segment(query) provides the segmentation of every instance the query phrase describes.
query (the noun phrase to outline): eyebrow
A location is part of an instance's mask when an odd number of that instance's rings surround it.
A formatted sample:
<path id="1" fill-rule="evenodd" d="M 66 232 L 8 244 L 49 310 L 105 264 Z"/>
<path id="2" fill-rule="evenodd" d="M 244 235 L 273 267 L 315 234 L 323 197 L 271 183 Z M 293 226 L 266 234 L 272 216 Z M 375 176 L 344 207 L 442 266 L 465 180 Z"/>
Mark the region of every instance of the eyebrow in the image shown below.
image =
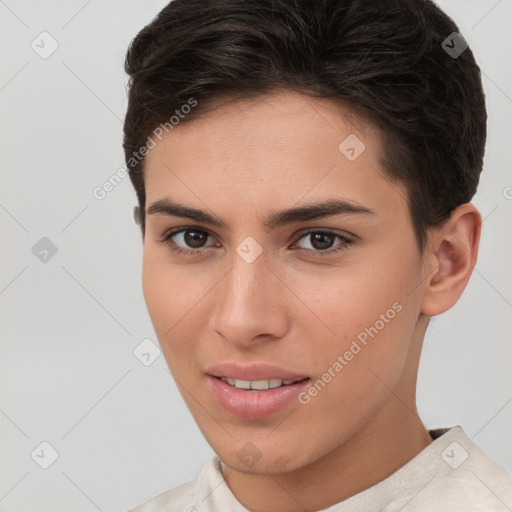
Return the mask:
<path id="1" fill-rule="evenodd" d="M 270 213 L 264 220 L 263 225 L 271 230 L 281 226 L 296 222 L 307 221 L 343 214 L 354 214 L 375 215 L 375 212 L 355 202 L 347 200 L 333 198 L 318 203 L 314 203 Z M 147 215 L 160 214 L 179 217 L 188 218 L 197 222 L 210 224 L 225 229 L 230 229 L 228 222 L 220 217 L 210 214 L 205 211 L 185 206 L 166 198 L 154 202 L 146 211 Z"/>

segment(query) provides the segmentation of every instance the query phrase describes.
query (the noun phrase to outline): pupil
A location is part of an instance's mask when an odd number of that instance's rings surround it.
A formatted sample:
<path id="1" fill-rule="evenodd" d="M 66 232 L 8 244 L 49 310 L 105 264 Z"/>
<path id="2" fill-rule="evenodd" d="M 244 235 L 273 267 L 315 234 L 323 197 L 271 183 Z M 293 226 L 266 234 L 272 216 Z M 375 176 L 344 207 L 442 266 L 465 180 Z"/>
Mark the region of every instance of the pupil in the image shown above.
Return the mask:
<path id="1" fill-rule="evenodd" d="M 312 246 L 317 249 L 320 250 L 326 249 L 330 247 L 333 241 L 332 238 L 333 240 L 334 235 L 326 233 L 324 234 L 320 233 L 316 233 L 311 235 L 312 237 Z M 325 240 L 326 239 L 329 241 L 325 242 Z M 318 241 L 319 243 L 320 246 L 318 246 Z M 324 240 L 323 244 L 322 240 Z"/>
<path id="2" fill-rule="evenodd" d="M 203 242 L 206 235 L 206 233 L 199 231 L 198 231 L 189 230 L 185 232 L 185 241 L 190 247 L 195 248 L 199 248 L 201 247 Z"/>

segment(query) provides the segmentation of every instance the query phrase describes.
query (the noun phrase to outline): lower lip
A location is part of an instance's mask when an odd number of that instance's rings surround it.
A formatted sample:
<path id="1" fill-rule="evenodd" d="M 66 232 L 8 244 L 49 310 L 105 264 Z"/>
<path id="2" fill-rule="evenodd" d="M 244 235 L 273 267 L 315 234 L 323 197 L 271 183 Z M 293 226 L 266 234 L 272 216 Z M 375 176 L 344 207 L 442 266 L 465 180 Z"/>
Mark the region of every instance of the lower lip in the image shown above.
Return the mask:
<path id="1" fill-rule="evenodd" d="M 296 383 L 266 390 L 245 390 L 237 388 L 228 384 L 219 378 L 211 376 L 207 376 L 214 397 L 221 406 L 229 413 L 235 416 L 252 419 L 268 417 L 285 407 L 295 400 L 296 401 L 299 394 L 309 383 L 310 378 Z"/>

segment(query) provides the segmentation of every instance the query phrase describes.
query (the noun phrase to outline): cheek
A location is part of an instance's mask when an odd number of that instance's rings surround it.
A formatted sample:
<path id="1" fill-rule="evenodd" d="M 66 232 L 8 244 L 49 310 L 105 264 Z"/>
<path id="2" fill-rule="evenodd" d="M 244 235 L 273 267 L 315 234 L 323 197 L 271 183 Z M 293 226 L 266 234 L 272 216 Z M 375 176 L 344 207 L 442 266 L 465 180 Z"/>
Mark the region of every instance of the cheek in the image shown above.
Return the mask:
<path id="1" fill-rule="evenodd" d="M 142 285 L 145 302 L 155 331 L 162 347 L 164 347 L 168 339 L 172 339 L 181 322 L 186 321 L 187 315 L 198 301 L 198 283 L 194 283 L 194 287 L 190 286 L 190 276 L 187 280 L 183 273 L 172 268 L 159 251 L 145 248 L 144 253 L 142 275 Z"/>
<path id="2" fill-rule="evenodd" d="M 310 306 L 329 328 L 324 327 L 316 318 L 313 323 L 309 315 L 303 319 L 300 328 L 306 338 L 317 342 L 304 348 L 307 360 L 312 362 L 311 368 L 312 384 L 301 400 L 307 409 L 311 430 L 325 428 L 325 412 L 329 411 L 329 417 L 334 424 L 342 425 L 349 431 L 353 429 L 382 405 L 389 393 L 396 385 L 404 371 L 417 318 L 417 306 L 414 298 L 406 297 L 406 280 L 398 282 L 392 280 L 377 288 L 367 274 L 362 280 L 352 276 L 326 294 L 320 286 L 312 291 L 315 306 Z M 318 335 L 318 329 L 325 334 Z"/>
<path id="3" fill-rule="evenodd" d="M 403 374 L 407 359 L 408 344 L 403 335 L 402 328 L 404 324 L 402 314 L 406 314 L 403 309 L 379 331 L 352 329 L 347 335 L 339 336 L 336 342 L 322 348 L 329 353 L 322 355 L 322 364 L 314 366 L 316 373 L 309 388 L 299 398 L 301 406 L 300 411 L 309 432 L 324 432 L 324 438 L 336 441 L 355 433 L 378 411 L 382 408 L 390 396 L 391 390 L 395 389 Z M 340 331 L 346 327 L 342 323 L 338 322 Z M 365 343 L 359 340 L 364 339 Z"/>
<path id="4" fill-rule="evenodd" d="M 311 359 L 317 361 L 316 368 L 321 372 L 332 366 L 338 356 L 346 354 L 350 366 L 365 365 L 367 374 L 369 365 L 385 366 L 390 373 L 399 369 L 406 356 L 419 312 L 418 294 L 411 293 L 420 274 L 421 266 L 414 256 L 403 258 L 390 250 L 383 251 L 383 255 L 369 258 L 365 261 L 355 261 L 343 268 L 307 277 L 295 278 L 292 287 L 299 297 L 305 297 L 304 303 L 309 307 L 303 308 L 306 314 L 300 315 L 300 330 L 306 334 L 305 338 L 319 340 L 317 345 L 304 348 L 309 352 Z M 359 360 L 359 365 L 351 363 Z"/>
<path id="5" fill-rule="evenodd" d="M 170 370 L 173 374 L 180 375 L 195 361 L 193 355 L 197 343 L 201 338 L 201 329 L 203 325 L 201 321 L 205 317 L 204 307 L 206 303 L 204 299 L 213 285 L 206 274 L 202 278 L 188 266 L 179 267 L 171 265 L 166 259 L 165 252 L 145 248 L 144 252 L 142 274 L 142 283 L 143 293 L 148 312 L 161 348 Z"/>
<path id="6" fill-rule="evenodd" d="M 290 287 L 297 291 L 298 297 L 302 297 L 307 310 L 316 314 L 329 327 L 334 326 L 335 334 L 341 334 L 349 329 L 361 329 L 373 323 L 397 302 L 402 303 L 410 301 L 410 293 L 413 288 L 411 284 L 419 275 L 415 265 L 411 264 L 407 265 L 381 261 L 364 264 L 358 262 L 339 269 L 330 268 L 325 272 L 306 275 L 297 273 L 289 276 Z"/>
<path id="7" fill-rule="evenodd" d="M 159 338 L 164 331 L 164 323 L 169 325 L 171 319 L 166 317 L 173 311 L 170 307 L 170 295 L 168 292 L 170 284 L 165 273 L 152 252 L 144 247 L 142 274 L 142 287 L 144 299 L 154 328 L 156 333 Z"/>

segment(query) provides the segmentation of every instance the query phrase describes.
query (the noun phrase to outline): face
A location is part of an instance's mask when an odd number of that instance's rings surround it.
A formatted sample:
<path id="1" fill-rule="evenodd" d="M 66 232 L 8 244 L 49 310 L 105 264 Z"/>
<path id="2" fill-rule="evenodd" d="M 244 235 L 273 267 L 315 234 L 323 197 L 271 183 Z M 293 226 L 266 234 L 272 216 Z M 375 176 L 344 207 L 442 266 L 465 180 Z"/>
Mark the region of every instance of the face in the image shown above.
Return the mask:
<path id="1" fill-rule="evenodd" d="M 184 399 L 205 438 L 226 465 L 248 473 L 275 473 L 294 470 L 317 461 L 349 441 L 385 404 L 391 388 L 404 378 L 410 344 L 418 336 L 422 267 L 403 186 L 386 178 L 380 163 L 379 135 L 373 127 L 364 124 L 327 99 L 316 99 L 292 92 L 281 92 L 261 98 L 227 104 L 195 120 L 176 126 L 146 157 L 146 225 L 143 260 L 143 290 L 148 310 L 166 361 Z M 219 377 L 239 378 L 242 388 L 248 379 L 256 387 L 279 386 L 265 390 L 237 389 Z M 195 211 L 171 209 L 170 202 Z M 288 381 L 306 379 L 293 385 L 269 378 Z"/>

